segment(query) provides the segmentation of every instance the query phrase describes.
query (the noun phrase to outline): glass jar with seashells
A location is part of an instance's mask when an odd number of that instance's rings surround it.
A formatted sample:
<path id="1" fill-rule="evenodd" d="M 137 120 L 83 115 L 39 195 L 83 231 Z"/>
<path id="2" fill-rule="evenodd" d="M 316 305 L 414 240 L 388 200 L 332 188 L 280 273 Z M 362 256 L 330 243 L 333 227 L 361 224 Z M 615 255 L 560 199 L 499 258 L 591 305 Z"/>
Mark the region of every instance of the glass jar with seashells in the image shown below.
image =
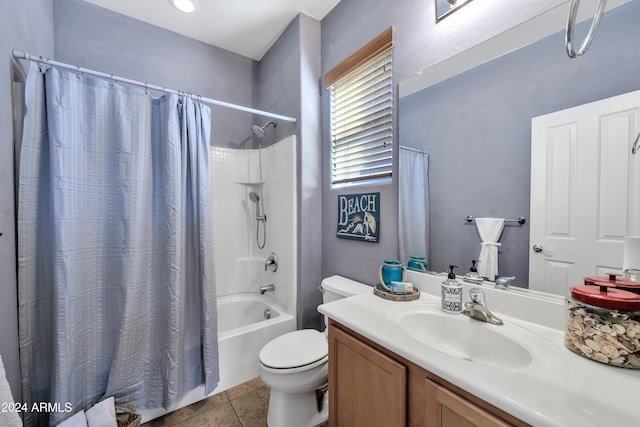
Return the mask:
<path id="1" fill-rule="evenodd" d="M 603 283 L 595 283 L 585 286 L 570 287 L 570 296 L 567 297 L 566 306 L 565 343 L 569 349 L 582 356 L 595 361 L 613 366 L 634 369 L 640 369 L 640 295 Z"/>

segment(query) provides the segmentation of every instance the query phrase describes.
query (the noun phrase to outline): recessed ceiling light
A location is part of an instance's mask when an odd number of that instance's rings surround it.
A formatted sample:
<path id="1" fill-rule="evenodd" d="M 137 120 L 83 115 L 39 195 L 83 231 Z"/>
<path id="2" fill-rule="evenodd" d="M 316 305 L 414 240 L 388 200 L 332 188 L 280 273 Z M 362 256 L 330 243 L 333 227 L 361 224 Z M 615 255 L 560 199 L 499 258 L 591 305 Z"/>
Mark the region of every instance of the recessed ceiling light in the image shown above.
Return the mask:
<path id="1" fill-rule="evenodd" d="M 173 7 L 182 12 L 187 13 L 191 13 L 197 10 L 198 4 L 196 0 L 169 0 L 169 2 Z"/>

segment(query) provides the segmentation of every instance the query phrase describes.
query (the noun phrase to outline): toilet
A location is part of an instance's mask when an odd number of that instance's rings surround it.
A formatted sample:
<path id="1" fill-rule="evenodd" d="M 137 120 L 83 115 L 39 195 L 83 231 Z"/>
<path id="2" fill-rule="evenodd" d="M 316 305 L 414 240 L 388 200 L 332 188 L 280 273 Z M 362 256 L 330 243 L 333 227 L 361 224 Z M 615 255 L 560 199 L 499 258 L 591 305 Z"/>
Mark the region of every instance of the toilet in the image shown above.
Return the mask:
<path id="1" fill-rule="evenodd" d="M 267 423 L 269 427 L 311 427 L 327 420 L 328 412 L 326 389 L 328 377 L 328 347 L 326 334 L 312 329 L 304 329 L 282 335 L 268 342 L 259 353 L 259 374 L 262 380 L 271 390 L 268 410 Z M 358 294 L 372 291 L 373 287 L 336 275 L 323 280 L 320 288 L 323 293 L 323 304 Z"/>

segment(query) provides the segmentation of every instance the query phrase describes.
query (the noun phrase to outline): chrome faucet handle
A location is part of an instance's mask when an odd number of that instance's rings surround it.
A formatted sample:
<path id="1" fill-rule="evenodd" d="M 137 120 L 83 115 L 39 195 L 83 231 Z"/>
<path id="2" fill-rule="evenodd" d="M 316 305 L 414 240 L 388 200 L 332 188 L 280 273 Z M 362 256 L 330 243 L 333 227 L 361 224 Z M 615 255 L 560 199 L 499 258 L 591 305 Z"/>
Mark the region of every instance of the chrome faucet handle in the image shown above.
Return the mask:
<path id="1" fill-rule="evenodd" d="M 265 262 L 264 267 L 265 272 L 269 270 L 273 272 L 276 272 L 278 267 L 278 260 L 276 254 L 272 251 Z"/>
<path id="2" fill-rule="evenodd" d="M 475 288 L 470 289 L 469 293 L 471 300 L 472 304 L 478 304 L 485 305 L 485 296 L 483 290 L 479 288 Z"/>

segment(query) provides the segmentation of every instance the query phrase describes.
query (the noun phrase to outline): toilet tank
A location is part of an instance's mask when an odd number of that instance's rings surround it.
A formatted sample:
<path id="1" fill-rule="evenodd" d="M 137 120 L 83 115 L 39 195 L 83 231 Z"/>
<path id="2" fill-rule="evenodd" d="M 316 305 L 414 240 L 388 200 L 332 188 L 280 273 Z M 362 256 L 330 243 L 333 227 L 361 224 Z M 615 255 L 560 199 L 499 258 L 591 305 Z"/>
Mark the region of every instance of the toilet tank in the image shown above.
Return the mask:
<path id="1" fill-rule="evenodd" d="M 323 293 L 323 303 L 327 303 L 354 295 L 368 292 L 372 292 L 372 287 L 368 285 L 337 275 L 336 275 L 323 279 L 321 286 Z"/>

